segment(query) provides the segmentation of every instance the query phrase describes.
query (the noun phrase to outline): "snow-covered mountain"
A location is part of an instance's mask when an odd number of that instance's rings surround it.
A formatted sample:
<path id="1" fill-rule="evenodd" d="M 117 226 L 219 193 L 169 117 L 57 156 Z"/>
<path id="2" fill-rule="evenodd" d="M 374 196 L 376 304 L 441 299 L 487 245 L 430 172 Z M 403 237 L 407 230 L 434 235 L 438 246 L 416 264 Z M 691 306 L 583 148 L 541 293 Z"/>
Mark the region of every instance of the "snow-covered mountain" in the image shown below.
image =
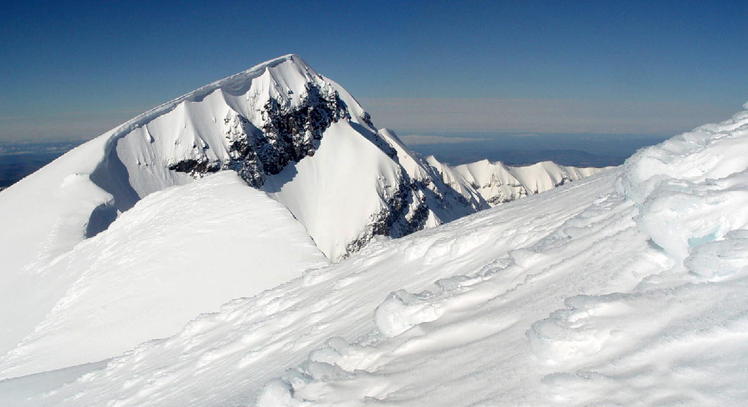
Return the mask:
<path id="1" fill-rule="evenodd" d="M 635 154 L 624 166 L 396 240 L 377 239 L 347 260 L 305 271 L 301 277 L 250 298 L 231 300 L 217 313 L 202 315 L 173 337 L 145 343 L 109 362 L 0 382 L 0 395 L 14 405 L 47 406 L 359 406 L 370 405 L 445 406 L 548 406 L 639 405 L 740 406 L 748 402 L 748 295 L 748 110 L 723 123 L 707 125 Z"/>
<path id="2" fill-rule="evenodd" d="M 491 207 L 530 195 L 547 191 L 558 186 L 590 176 L 607 168 L 581 168 L 569 166 L 562 166 L 549 161 L 540 162 L 532 165 L 514 167 L 505 165 L 500 162 L 491 162 L 487 160 L 451 167 L 439 162 L 434 156 L 430 156 L 425 159 L 439 174 L 443 182 L 466 197 L 471 197 L 477 195 Z"/>
<path id="3" fill-rule="evenodd" d="M 283 56 L 208 85 L 155 108 L 78 147 L 0 193 L 0 375 L 2 379 L 97 361 L 119 354 L 141 342 L 172 334 L 200 312 L 210 312 L 232 298 L 255 295 L 299 275 L 302 270 L 317 268 L 355 253 L 377 236 L 400 237 L 456 219 L 499 203 L 542 191 L 597 171 L 560 167 L 550 163 L 515 168 L 484 162 L 454 168 L 413 154 L 387 129 L 376 129 L 367 113 L 344 88 L 313 70 L 296 55 Z"/>
<path id="4" fill-rule="evenodd" d="M 37 242 L 24 243 L 25 256 L 15 256 L 21 268 L 33 257 L 49 259 L 71 248 L 79 241 L 105 230 L 114 219 L 148 194 L 225 169 L 235 170 L 250 186 L 264 190 L 287 207 L 304 226 L 322 252 L 335 261 L 364 245 L 374 235 L 401 236 L 422 228 L 452 220 L 486 207 L 485 201 L 506 201 L 593 173 L 594 169 L 572 171 L 548 162 L 528 171 L 515 169 L 509 177 L 498 168 L 474 170 L 484 164 L 472 164 L 464 172 L 461 165 L 453 170 L 431 158 L 426 162 L 416 157 L 388 129 L 377 130 L 362 107 L 341 86 L 317 73 L 297 56 L 289 54 L 206 86 L 160 106 L 137 117 L 65 155 L 4 194 L 0 204 L 10 200 L 25 201 L 28 190 L 35 189 L 38 199 L 28 199 L 36 212 L 52 212 L 36 222 L 44 232 L 27 231 Z M 74 201 L 64 205 L 49 201 L 51 194 L 39 186 L 76 184 L 56 193 L 55 200 Z M 514 195 L 498 198 L 492 195 L 505 182 Z M 54 229 L 60 236 L 42 245 L 38 236 Z M 70 219 L 67 225 L 56 224 L 60 218 Z"/>

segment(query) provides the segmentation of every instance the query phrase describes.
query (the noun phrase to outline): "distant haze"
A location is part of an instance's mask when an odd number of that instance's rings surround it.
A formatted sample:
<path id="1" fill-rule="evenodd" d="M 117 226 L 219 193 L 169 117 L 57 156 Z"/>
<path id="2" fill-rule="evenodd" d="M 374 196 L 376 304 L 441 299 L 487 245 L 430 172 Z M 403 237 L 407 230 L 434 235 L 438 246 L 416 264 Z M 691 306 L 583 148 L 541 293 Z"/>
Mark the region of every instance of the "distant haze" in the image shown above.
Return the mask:
<path id="1" fill-rule="evenodd" d="M 667 136 L 619 134 L 537 134 L 467 133 L 469 134 L 437 134 L 409 135 L 401 138 L 415 151 L 423 156 L 434 155 L 441 161 L 454 165 L 467 163 L 481 160 L 498 161 L 511 165 L 526 165 L 542 161 L 553 161 L 559 164 L 586 167 L 602 167 L 619 165 L 640 148 L 656 144 L 664 140 Z M 445 138 L 452 140 L 450 143 L 438 142 Z M 436 142 L 423 142 L 430 140 Z"/>
<path id="2" fill-rule="evenodd" d="M 477 99 L 459 98 L 385 99 L 362 99 L 364 105 L 372 115 L 374 121 L 380 126 L 397 129 L 403 134 L 423 132 L 447 132 L 454 133 L 477 132 L 558 133 L 665 135 L 674 135 L 691 129 L 701 124 L 718 121 L 740 110 L 741 105 L 737 104 L 728 110 L 716 106 L 685 103 L 671 103 L 604 101 L 526 99 Z"/>

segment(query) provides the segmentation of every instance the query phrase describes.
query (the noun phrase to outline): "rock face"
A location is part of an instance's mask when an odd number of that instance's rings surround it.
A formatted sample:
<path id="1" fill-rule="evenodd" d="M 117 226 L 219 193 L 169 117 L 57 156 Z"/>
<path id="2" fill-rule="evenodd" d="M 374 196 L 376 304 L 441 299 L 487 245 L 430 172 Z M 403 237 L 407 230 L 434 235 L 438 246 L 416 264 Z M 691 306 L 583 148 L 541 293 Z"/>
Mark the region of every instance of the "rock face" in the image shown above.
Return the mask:
<path id="1" fill-rule="evenodd" d="M 337 92 L 329 86 L 321 87 L 314 83 L 305 83 L 305 92 L 297 105 L 283 104 L 274 98 L 270 98 L 262 108 L 262 117 L 265 124 L 260 128 L 256 127 L 245 117 L 235 112 L 229 112 L 224 119 L 229 155 L 228 159 L 211 161 L 204 153 L 198 159 L 192 158 L 185 159 L 169 166 L 170 170 L 187 173 L 195 177 L 225 169 L 233 169 L 251 186 L 258 188 L 262 186 L 267 175 L 275 175 L 288 165 L 299 161 L 305 157 L 314 155 L 325 130 L 334 122 L 350 118 L 345 104 L 339 97 Z"/>

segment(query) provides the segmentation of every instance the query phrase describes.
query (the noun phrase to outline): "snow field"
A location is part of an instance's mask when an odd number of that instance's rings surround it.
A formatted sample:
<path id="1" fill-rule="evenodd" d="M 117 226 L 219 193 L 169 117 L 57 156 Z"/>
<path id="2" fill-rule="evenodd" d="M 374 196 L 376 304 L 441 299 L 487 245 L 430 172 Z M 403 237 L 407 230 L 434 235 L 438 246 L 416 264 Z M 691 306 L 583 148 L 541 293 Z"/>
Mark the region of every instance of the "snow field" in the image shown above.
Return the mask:
<path id="1" fill-rule="evenodd" d="M 109 229 L 78 245 L 46 268 L 43 274 L 71 276 L 71 282 L 54 306 L 32 332 L 10 352 L 0 358 L 0 378 L 14 377 L 102 360 L 130 349 L 136 344 L 177 331 L 198 313 L 214 309 L 230 299 L 255 294 L 298 276 L 300 269 L 327 264 L 326 259 L 284 207 L 261 192 L 248 187 L 234 172 L 223 172 L 206 177 L 188 185 L 174 187 L 149 195 L 117 219 Z"/>

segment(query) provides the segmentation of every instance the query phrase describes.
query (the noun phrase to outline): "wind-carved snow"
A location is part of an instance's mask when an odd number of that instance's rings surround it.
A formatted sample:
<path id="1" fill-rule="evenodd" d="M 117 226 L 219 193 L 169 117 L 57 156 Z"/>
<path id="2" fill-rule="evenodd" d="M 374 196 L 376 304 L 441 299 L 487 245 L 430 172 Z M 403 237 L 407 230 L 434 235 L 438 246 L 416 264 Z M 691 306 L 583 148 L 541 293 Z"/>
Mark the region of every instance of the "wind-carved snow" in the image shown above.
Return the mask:
<path id="1" fill-rule="evenodd" d="M 748 219 L 744 210 L 748 193 L 748 111 L 723 123 L 705 126 L 638 153 L 622 167 L 392 241 L 377 239 L 357 254 L 337 264 L 308 270 L 302 277 L 254 297 L 230 302 L 218 313 L 200 317 L 175 336 L 142 345 L 68 385 L 29 401 L 29 405 L 122 406 L 255 405 L 260 406 L 353 406 L 374 404 L 420 406 L 526 405 L 744 405 L 748 397 L 746 388 L 748 355 Z"/>

